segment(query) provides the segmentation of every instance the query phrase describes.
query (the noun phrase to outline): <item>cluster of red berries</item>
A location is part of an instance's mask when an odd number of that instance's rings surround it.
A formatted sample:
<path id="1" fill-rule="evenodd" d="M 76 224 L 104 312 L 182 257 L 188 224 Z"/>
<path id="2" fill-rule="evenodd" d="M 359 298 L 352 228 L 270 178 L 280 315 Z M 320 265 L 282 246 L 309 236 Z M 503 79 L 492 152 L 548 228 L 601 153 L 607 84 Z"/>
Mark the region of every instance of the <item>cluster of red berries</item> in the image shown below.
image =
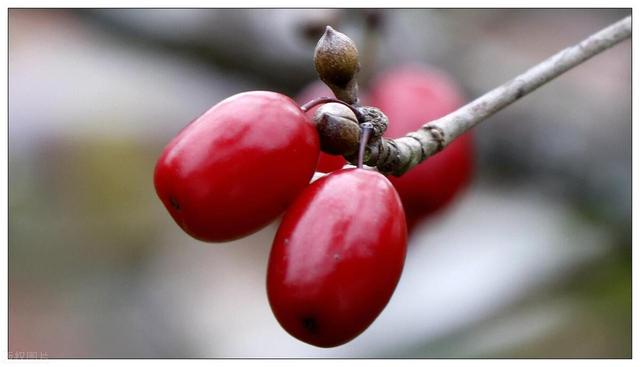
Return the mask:
<path id="1" fill-rule="evenodd" d="M 472 167 L 470 137 L 459 139 L 442 152 L 400 178 L 389 179 L 375 171 L 356 168 L 343 169 L 344 160 L 321 153 L 318 134 L 310 117 L 313 111 L 305 112 L 289 97 L 273 92 L 256 91 L 238 94 L 220 102 L 181 131 L 165 148 L 156 166 L 154 180 L 157 193 L 176 223 L 194 238 L 209 242 L 224 242 L 244 237 L 262 228 L 286 211 L 273 242 L 267 273 L 267 293 L 272 310 L 279 323 L 294 337 L 316 346 L 331 347 L 346 343 L 364 331 L 381 312 L 390 299 L 402 272 L 407 244 L 407 220 L 412 223 L 446 204 L 469 180 Z M 378 78 L 366 101 L 382 109 L 392 121 L 386 135 L 394 137 L 416 129 L 424 122 L 456 109 L 462 101 L 448 79 L 418 68 L 404 68 Z M 310 184 L 315 169 L 331 173 Z M 327 157 L 336 162 L 333 166 L 325 164 Z"/>

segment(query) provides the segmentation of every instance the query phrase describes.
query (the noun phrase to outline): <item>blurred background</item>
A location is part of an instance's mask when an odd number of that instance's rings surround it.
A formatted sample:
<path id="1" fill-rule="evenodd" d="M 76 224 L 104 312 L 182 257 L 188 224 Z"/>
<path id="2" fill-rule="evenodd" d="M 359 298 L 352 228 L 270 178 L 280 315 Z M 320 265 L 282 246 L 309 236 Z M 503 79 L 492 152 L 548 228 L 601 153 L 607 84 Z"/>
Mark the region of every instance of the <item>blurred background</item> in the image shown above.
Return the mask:
<path id="1" fill-rule="evenodd" d="M 182 127 L 223 98 L 245 90 L 268 89 L 294 96 L 316 79 L 312 61 L 313 49 L 327 23 L 352 37 L 363 55 L 362 85 L 378 72 L 409 62 L 426 63 L 451 75 L 471 100 L 559 50 L 630 14 L 627 10 L 591 10 L 267 9 L 108 9 L 63 10 L 11 9 L 9 13 L 9 353 L 34 353 L 47 357 L 518 357 L 631 357 L 631 44 L 628 40 L 569 72 L 476 127 L 477 172 L 470 187 L 437 216 L 420 223 L 412 235 L 403 276 L 390 303 L 373 325 L 351 343 L 332 349 L 315 348 L 293 339 L 280 327 L 270 311 L 265 292 L 265 270 L 276 223 L 247 238 L 231 243 L 205 245 L 180 231 L 156 197 L 152 182 L 153 166 L 163 147 Z"/>

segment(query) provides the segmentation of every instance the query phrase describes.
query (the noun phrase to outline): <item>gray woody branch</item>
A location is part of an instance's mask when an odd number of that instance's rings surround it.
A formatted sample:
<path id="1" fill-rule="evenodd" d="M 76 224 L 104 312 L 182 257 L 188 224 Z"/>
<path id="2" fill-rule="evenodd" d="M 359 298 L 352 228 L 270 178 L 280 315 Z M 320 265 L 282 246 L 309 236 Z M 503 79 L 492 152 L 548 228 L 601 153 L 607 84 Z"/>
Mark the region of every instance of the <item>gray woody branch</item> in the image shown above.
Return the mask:
<path id="1" fill-rule="evenodd" d="M 398 139 L 379 138 L 371 141 L 366 150 L 364 164 L 376 167 L 382 172 L 400 176 L 430 156 L 441 150 L 459 136 L 502 109 L 546 83 L 574 67 L 631 36 L 631 17 L 627 17 L 594 34 L 577 44 L 559 52 L 518 76 L 449 114 L 443 117 L 425 124 L 418 130 Z"/>

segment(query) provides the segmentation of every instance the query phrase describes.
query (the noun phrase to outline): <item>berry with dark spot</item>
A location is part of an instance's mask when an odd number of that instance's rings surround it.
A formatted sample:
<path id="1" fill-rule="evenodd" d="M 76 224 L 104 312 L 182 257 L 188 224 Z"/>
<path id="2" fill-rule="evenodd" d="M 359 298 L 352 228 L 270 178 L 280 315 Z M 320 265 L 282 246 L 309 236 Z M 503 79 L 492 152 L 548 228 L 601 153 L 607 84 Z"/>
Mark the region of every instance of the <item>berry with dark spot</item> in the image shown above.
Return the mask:
<path id="1" fill-rule="evenodd" d="M 270 304 L 275 317 L 287 332 L 302 341 L 320 347 L 334 347 L 348 342 L 364 331 L 382 311 L 388 302 L 400 277 L 405 257 L 407 232 L 403 209 L 398 195 L 390 182 L 378 172 L 359 169 L 346 169 L 336 171 L 318 180 L 306 188 L 287 211 L 275 237 L 269 260 L 267 276 L 267 291 Z"/>
<path id="2" fill-rule="evenodd" d="M 269 223 L 282 213 L 308 184 L 314 172 L 319 152 L 319 137 L 311 121 L 293 100 L 281 94 L 263 91 L 254 91 L 235 95 L 224 100 L 213 107 L 181 131 L 166 147 L 156 165 L 154 179 L 157 194 L 178 225 L 186 232 L 197 239 L 210 242 L 220 242 L 233 240 L 255 232 Z"/>

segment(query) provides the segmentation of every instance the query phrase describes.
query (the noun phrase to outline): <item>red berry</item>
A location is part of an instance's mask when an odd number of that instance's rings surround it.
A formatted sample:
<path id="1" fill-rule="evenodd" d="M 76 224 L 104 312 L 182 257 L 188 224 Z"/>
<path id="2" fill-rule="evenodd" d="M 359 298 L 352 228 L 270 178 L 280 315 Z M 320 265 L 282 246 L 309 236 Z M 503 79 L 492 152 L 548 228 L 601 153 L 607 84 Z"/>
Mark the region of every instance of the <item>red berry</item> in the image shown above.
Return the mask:
<path id="1" fill-rule="evenodd" d="M 293 336 L 307 343 L 322 347 L 332 347 L 346 343 L 364 331 L 375 319 L 387 304 L 401 275 L 406 251 L 407 230 L 401 202 L 391 183 L 380 173 L 359 169 L 346 169 L 331 173 L 308 186 L 287 211 L 276 235 L 270 255 L 267 277 L 267 291 L 272 311 L 283 328 Z"/>
<path id="2" fill-rule="evenodd" d="M 454 82 L 443 73 L 417 65 L 408 65 L 387 72 L 376 79 L 370 93 L 371 104 L 381 109 L 389 119 L 389 126 L 384 136 L 397 138 L 417 129 L 426 122 L 439 118 L 460 107 L 464 103 L 461 94 Z M 473 141 L 471 133 L 466 133 L 447 146 L 444 150 L 431 157 L 400 177 L 390 177 L 391 181 L 398 191 L 404 206 L 410 228 L 423 218 L 445 207 L 471 180 L 473 168 Z"/>
<path id="3" fill-rule="evenodd" d="M 286 96 L 274 92 L 254 91 L 238 94 L 226 99 L 214 106 L 180 132 L 166 147 L 156 165 L 154 180 L 157 194 L 176 222 L 185 232 L 202 241 L 217 242 L 233 240 L 257 231 L 280 215 L 307 185 L 314 172 L 319 152 L 319 140 L 314 126 L 295 102 Z"/>
<path id="4" fill-rule="evenodd" d="M 322 152 L 321 151 L 316 168 L 316 171 L 326 173 L 331 172 L 337 170 L 341 168 L 348 163 L 344 157 L 340 155 L 333 155 Z"/>
<path id="5" fill-rule="evenodd" d="M 306 86 L 296 97 L 296 101 L 300 104 L 303 104 L 311 100 L 322 97 L 328 97 L 335 98 L 334 94 L 327 85 L 318 80 Z M 348 163 L 341 155 L 334 155 L 325 153 L 321 151 L 320 153 L 316 170 L 320 172 L 331 172 L 341 168 Z M 307 112 L 307 116 L 312 119 L 316 111 L 321 105 L 312 108 Z"/>

